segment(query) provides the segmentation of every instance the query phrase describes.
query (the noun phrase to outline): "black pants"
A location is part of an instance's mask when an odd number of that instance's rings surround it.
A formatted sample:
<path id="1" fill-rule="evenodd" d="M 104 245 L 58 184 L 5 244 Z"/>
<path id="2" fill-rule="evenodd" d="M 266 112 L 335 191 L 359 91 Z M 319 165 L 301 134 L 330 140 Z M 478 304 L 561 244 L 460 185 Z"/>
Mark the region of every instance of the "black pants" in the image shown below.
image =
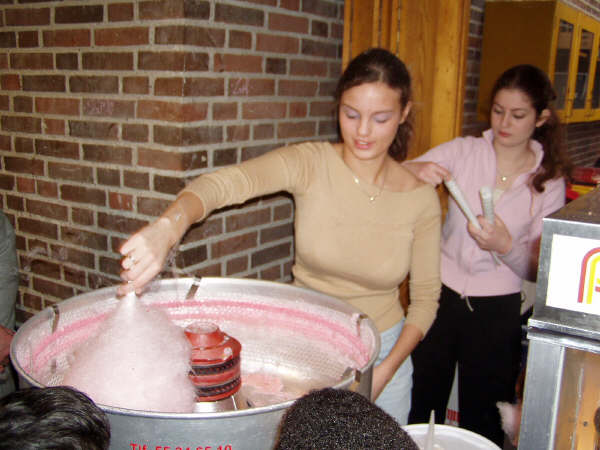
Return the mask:
<path id="1" fill-rule="evenodd" d="M 436 423 L 444 423 L 447 405 L 457 362 L 458 368 L 459 426 L 482 435 L 494 442 L 502 448 L 505 439 L 496 402 L 501 401 L 514 401 L 516 379 L 519 371 L 521 350 L 520 305 L 521 300 L 520 293 L 498 296 L 461 298 L 459 294 L 443 285 L 438 313 L 433 325 L 423 340 L 411 354 L 414 367 L 413 378 L 412 403 L 408 423 L 428 423 L 431 410 L 435 410 Z"/>

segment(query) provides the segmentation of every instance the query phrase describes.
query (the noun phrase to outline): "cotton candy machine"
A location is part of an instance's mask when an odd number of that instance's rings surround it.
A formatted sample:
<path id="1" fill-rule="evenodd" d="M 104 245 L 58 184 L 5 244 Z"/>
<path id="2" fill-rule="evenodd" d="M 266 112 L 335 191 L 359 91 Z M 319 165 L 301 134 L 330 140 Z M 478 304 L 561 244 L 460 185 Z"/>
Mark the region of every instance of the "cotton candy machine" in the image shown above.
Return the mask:
<path id="1" fill-rule="evenodd" d="M 373 322 L 347 303 L 319 293 L 285 284 L 255 280 L 223 278 L 183 279 L 158 280 L 137 300 L 165 312 L 173 322 L 188 332 L 188 338 L 198 349 L 225 344 L 228 363 L 217 362 L 217 373 L 229 373 L 231 384 L 226 398 L 219 398 L 219 389 L 202 391 L 210 401 L 196 403 L 207 405 L 227 400 L 234 403 L 226 408 L 200 408 L 192 413 L 162 413 L 100 405 L 109 416 L 112 433 L 111 448 L 135 450 L 164 449 L 266 449 L 272 446 L 282 414 L 297 398 L 312 389 L 325 387 L 350 388 L 370 396 L 373 363 L 379 351 L 379 335 Z M 114 288 L 106 288 L 77 296 L 41 311 L 20 327 L 12 342 L 11 355 L 22 385 L 42 386 L 59 384 L 73 350 L 89 338 L 118 305 Z M 192 366 L 196 365 L 196 376 L 208 375 L 210 364 L 196 364 L 192 356 Z M 209 377 L 195 380 L 200 384 L 215 381 Z M 235 382 L 237 371 L 241 371 L 241 387 Z M 264 389 L 278 384 L 282 385 L 274 390 Z"/>

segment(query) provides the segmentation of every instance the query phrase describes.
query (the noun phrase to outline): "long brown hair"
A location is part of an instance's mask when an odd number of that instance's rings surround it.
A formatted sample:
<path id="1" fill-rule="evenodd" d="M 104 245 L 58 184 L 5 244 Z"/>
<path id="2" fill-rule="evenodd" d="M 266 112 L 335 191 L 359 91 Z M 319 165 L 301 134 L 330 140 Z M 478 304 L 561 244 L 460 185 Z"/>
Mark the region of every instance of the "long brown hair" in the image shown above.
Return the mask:
<path id="1" fill-rule="evenodd" d="M 404 63 L 397 57 L 387 50 L 380 48 L 371 48 L 356 56 L 348 65 L 339 79 L 335 92 L 336 110 L 338 112 L 342 94 L 348 89 L 365 83 L 382 82 L 391 88 L 399 91 L 401 106 L 403 110 L 411 99 L 411 77 Z M 388 150 L 388 154 L 394 159 L 401 162 L 407 158 L 409 140 L 413 135 L 412 116 L 410 112 L 405 121 L 398 126 L 395 138 Z"/>
<path id="2" fill-rule="evenodd" d="M 534 188 L 539 192 L 544 192 L 544 181 L 560 177 L 570 178 L 572 166 L 566 151 L 563 127 L 557 115 L 552 102 L 556 99 L 556 94 L 546 73 L 532 65 L 525 64 L 512 67 L 504 72 L 496 81 L 491 94 L 492 102 L 499 91 L 503 89 L 517 89 L 528 97 L 538 116 L 546 109 L 550 112 L 550 116 L 541 126 L 537 127 L 531 137 L 541 143 L 545 152 L 540 166 L 537 171 L 533 174 L 531 182 Z"/>

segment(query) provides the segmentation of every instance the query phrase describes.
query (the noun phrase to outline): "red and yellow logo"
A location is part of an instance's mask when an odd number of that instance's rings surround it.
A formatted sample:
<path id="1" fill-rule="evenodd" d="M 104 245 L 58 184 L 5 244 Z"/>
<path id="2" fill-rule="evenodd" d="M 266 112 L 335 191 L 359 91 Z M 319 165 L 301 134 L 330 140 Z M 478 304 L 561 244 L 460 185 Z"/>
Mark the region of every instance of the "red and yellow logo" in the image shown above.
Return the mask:
<path id="1" fill-rule="evenodd" d="M 581 268 L 578 301 L 580 303 L 591 304 L 593 300 L 600 301 L 600 247 L 591 250 L 586 253 L 582 261 Z"/>

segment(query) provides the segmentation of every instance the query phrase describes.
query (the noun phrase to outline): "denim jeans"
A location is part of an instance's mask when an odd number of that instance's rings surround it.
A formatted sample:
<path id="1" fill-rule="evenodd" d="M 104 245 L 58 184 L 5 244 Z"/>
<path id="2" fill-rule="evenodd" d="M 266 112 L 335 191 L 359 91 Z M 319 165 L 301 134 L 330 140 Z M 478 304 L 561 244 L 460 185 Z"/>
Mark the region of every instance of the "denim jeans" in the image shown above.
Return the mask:
<path id="1" fill-rule="evenodd" d="M 411 402 L 412 377 L 413 365 L 409 355 L 404 362 L 397 370 L 393 377 L 386 386 L 375 402 L 375 403 L 394 418 L 401 425 L 407 425 Z M 404 323 L 403 320 L 391 328 L 381 333 L 381 346 L 379 355 L 375 363 L 376 367 L 389 353 L 398 339 Z"/>

